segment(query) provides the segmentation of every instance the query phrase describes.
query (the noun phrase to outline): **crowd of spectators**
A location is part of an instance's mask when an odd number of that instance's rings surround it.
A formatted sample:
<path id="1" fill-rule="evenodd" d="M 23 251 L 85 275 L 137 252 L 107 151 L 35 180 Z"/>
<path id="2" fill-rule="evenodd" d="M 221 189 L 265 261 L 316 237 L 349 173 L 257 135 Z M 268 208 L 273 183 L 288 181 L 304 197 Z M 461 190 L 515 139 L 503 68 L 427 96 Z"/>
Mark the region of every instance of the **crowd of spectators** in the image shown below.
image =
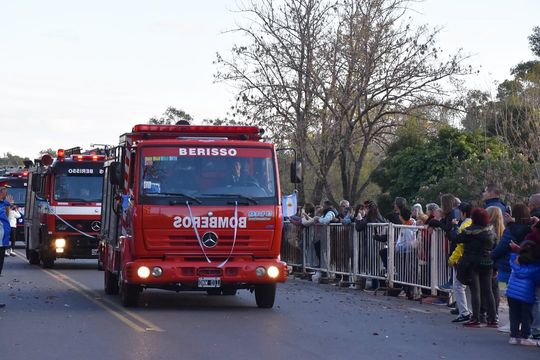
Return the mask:
<path id="1" fill-rule="evenodd" d="M 376 203 L 370 200 L 352 207 L 348 200 L 340 200 L 337 210 L 331 201 L 324 201 L 321 207 L 306 202 L 299 215 L 291 218 L 292 222 L 307 227 L 316 224 L 326 225 L 336 223 L 353 226 L 360 233 L 365 232 L 369 224 L 391 223 L 410 227 L 399 226 L 394 250 L 396 263 L 415 260 L 415 268 L 426 261 L 425 249 L 416 251 L 413 260 L 408 254 L 416 247 L 421 234 L 439 227 L 444 233 L 444 249 L 451 275 L 447 282 L 439 285 L 439 289 L 451 291 L 453 301 L 451 313 L 458 316 L 452 321 L 469 328 L 492 327 L 511 334 L 509 343 L 530 346 L 540 346 L 540 312 L 539 308 L 540 288 L 540 193 L 531 195 L 528 200 L 528 204 L 518 203 L 510 207 L 503 203 L 501 190 L 493 183 L 483 189 L 481 203 L 463 202 L 452 194 L 443 194 L 440 199 L 440 205 L 430 202 L 424 207 L 420 202 L 409 207 L 405 198 L 399 197 L 395 198 L 392 212 L 382 216 Z M 499 324 L 500 283 L 505 283 L 509 313 L 509 324 Z M 378 254 L 383 267 L 387 269 L 389 248 L 385 246 Z M 415 289 L 410 286 L 401 286 L 409 299 L 415 299 Z M 362 241 L 358 244 L 360 257 L 372 249 Z"/>

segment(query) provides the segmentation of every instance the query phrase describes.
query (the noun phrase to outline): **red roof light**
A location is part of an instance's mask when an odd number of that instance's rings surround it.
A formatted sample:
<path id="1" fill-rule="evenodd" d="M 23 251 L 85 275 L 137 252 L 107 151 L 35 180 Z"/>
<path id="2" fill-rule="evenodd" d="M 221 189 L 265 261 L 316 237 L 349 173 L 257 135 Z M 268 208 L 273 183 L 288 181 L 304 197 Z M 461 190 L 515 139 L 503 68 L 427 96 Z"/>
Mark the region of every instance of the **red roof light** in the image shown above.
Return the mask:
<path id="1" fill-rule="evenodd" d="M 141 124 L 133 126 L 132 133 L 141 135 L 143 139 L 148 137 L 165 138 L 182 137 L 180 136 L 191 137 L 208 137 L 217 136 L 226 137 L 230 139 L 253 140 L 259 140 L 264 132 L 264 130 L 256 126 L 199 126 L 177 125 L 152 125 Z"/>
<path id="2" fill-rule="evenodd" d="M 87 160 L 96 161 L 101 161 L 105 160 L 105 156 L 103 155 L 72 155 L 72 159 L 78 161 L 83 161 Z"/>
<path id="3" fill-rule="evenodd" d="M 57 152 L 57 158 L 63 158 L 65 156 L 65 152 L 64 149 L 58 149 Z"/>

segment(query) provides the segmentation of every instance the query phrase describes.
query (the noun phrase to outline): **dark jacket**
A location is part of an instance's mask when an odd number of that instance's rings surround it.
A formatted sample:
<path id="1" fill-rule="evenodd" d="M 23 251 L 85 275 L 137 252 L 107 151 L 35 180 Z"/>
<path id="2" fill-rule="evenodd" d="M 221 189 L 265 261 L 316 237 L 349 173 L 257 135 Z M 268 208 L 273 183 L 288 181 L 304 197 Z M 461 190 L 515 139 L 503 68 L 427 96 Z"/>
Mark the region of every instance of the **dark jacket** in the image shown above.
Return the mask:
<path id="1" fill-rule="evenodd" d="M 368 223 L 386 223 L 387 221 L 381 216 L 374 219 L 369 219 L 365 217 L 363 219 L 355 221 L 355 227 L 358 232 L 360 232 L 366 229 Z"/>
<path id="2" fill-rule="evenodd" d="M 387 222 L 393 223 L 394 224 L 401 225 L 402 223 L 400 218 L 400 214 L 397 212 L 392 212 L 386 215 Z"/>
<path id="3" fill-rule="evenodd" d="M 457 244 L 455 241 L 457 226 L 458 225 L 454 225 L 452 221 L 455 219 L 459 219 L 459 213 L 456 218 L 456 213 L 453 209 L 450 213 L 446 214 L 444 218 L 440 220 L 432 219 L 427 221 L 427 225 L 431 227 L 437 228 L 441 228 L 445 233 L 449 242 L 450 246 L 449 250 L 449 254 L 452 254 L 455 249 Z"/>
<path id="4" fill-rule="evenodd" d="M 458 234 L 455 240 L 455 244 L 463 243 L 464 247 L 463 255 L 460 260 L 466 262 L 470 263 L 476 266 L 492 266 L 493 262 L 491 258 L 491 251 L 496 241 L 496 236 L 493 230 L 492 226 L 482 227 L 475 225 L 471 225 L 463 230 L 460 234 Z"/>
<path id="5" fill-rule="evenodd" d="M 509 263 L 511 251 L 510 242 L 513 241 L 517 244 L 523 241 L 526 235 L 530 232 L 530 228 L 526 225 L 523 224 L 509 223 L 503 233 L 502 237 L 493 250 L 491 254 L 491 257 L 494 262 L 495 268 L 499 271 L 510 273 L 511 271 L 510 263 Z"/>
<path id="6" fill-rule="evenodd" d="M 513 253 L 510 259 L 510 265 L 512 269 L 506 292 L 506 296 L 532 305 L 535 301 L 535 286 L 540 285 L 540 263 L 522 264 L 517 264 L 516 262 L 517 254 Z"/>
<path id="7" fill-rule="evenodd" d="M 506 210 L 506 204 L 499 198 L 493 198 L 484 201 L 484 208 L 487 208 L 491 206 L 495 206 L 500 208 L 502 212 L 503 216 L 505 214 Z"/>

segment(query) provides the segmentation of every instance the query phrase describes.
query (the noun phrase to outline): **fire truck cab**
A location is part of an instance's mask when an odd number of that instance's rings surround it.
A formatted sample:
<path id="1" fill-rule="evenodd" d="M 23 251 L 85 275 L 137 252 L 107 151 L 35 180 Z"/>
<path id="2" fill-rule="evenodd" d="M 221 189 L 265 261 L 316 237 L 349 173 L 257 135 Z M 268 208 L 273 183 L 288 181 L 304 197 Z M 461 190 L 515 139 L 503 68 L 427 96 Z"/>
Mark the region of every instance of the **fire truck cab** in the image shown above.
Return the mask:
<path id="1" fill-rule="evenodd" d="M 21 216 L 17 221 L 16 236 L 16 241 L 24 241 L 24 224 L 25 204 L 25 200 L 27 191 L 28 175 L 28 169 L 21 169 L 21 170 L 9 172 L 4 175 L 0 178 L 0 183 L 4 183 L 10 185 L 9 194 L 13 196 L 14 200 L 14 204 L 17 208 Z"/>
<path id="2" fill-rule="evenodd" d="M 136 306 L 141 291 L 151 288 L 166 289 L 176 291 L 205 291 L 209 294 L 235 295 L 238 289 L 247 289 L 254 292 L 258 307 L 269 308 L 274 304 L 277 283 L 286 281 L 287 267 L 279 258 L 282 229 L 281 198 L 275 150 L 273 144 L 260 141 L 262 132 L 258 127 L 232 126 L 135 125 L 131 132 L 120 136 L 120 145 L 113 150 L 105 165 L 100 254 L 104 269 L 104 287 L 107 294 L 120 294 L 123 306 Z"/>
<path id="3" fill-rule="evenodd" d="M 82 259 L 98 259 L 98 242 L 97 235 L 101 229 L 101 207 L 103 176 L 103 164 L 105 157 L 93 151 L 82 153 L 80 147 L 66 150 L 58 149 L 56 160 L 47 154 L 35 161 L 35 167 L 30 170 L 26 200 L 25 238 L 26 248 L 26 257 L 31 264 L 41 263 L 44 268 L 51 268 L 57 258 Z"/>

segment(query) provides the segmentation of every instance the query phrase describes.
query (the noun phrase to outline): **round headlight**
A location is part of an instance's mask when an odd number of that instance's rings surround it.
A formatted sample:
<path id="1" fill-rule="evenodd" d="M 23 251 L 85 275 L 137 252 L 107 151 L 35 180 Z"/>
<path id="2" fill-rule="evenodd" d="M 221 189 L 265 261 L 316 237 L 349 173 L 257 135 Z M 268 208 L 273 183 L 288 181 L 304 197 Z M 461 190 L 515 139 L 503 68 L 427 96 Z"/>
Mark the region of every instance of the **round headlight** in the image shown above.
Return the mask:
<path id="1" fill-rule="evenodd" d="M 162 276 L 163 272 L 162 268 L 157 266 L 152 268 L 152 276 L 157 277 L 158 277 Z"/>
<path id="2" fill-rule="evenodd" d="M 140 266 L 137 271 L 137 275 L 141 278 L 144 279 L 148 278 L 150 275 L 150 270 L 149 268 L 145 266 Z"/>
<path id="3" fill-rule="evenodd" d="M 265 275 L 266 271 L 264 267 L 257 267 L 256 270 L 256 275 L 259 277 L 261 277 Z"/>
<path id="4" fill-rule="evenodd" d="M 279 269 L 275 266 L 270 266 L 267 272 L 269 277 L 272 278 L 277 278 L 279 275 Z"/>

